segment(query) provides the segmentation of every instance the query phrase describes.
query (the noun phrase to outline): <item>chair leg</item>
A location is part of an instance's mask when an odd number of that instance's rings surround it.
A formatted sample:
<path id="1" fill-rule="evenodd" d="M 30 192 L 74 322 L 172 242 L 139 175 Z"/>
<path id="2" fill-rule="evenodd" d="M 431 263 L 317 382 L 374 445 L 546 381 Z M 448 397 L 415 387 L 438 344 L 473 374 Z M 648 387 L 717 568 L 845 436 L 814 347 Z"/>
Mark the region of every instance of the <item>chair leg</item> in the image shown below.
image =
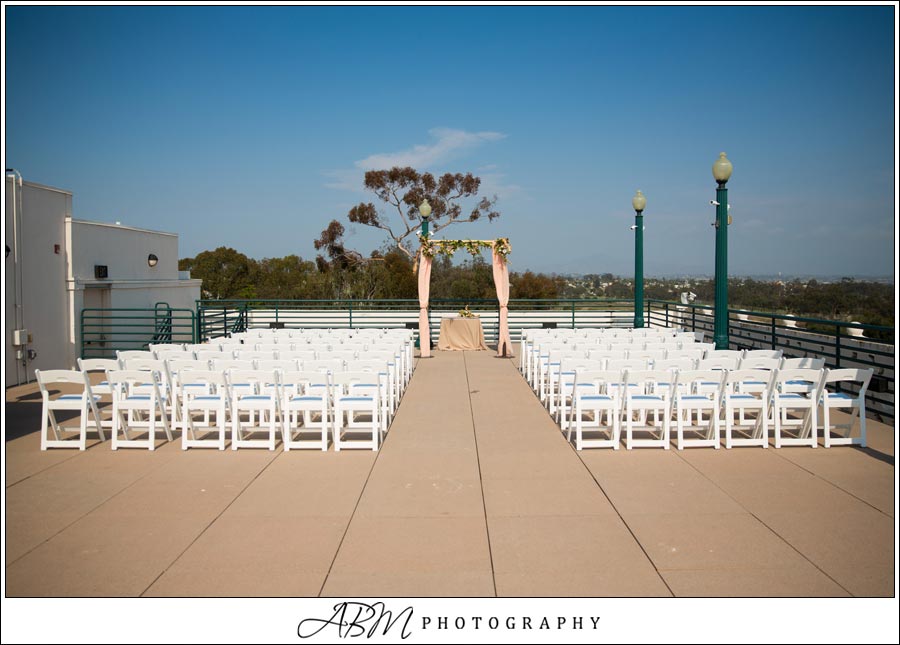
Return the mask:
<path id="1" fill-rule="evenodd" d="M 87 410 L 83 409 L 82 408 L 80 416 L 80 423 L 79 428 L 80 432 L 79 439 L 79 449 L 82 451 L 86 450 L 87 421 Z"/>
<path id="2" fill-rule="evenodd" d="M 44 400 L 42 407 L 41 430 L 41 450 L 46 452 L 48 439 L 47 435 L 48 425 L 49 406 L 47 400 Z"/>
<path id="3" fill-rule="evenodd" d="M 855 409 L 858 414 L 860 422 L 860 444 L 864 449 L 867 445 L 866 426 L 866 416 L 864 412 L 864 402 L 860 400 L 860 405 Z M 852 416 L 851 419 L 852 422 Z"/>

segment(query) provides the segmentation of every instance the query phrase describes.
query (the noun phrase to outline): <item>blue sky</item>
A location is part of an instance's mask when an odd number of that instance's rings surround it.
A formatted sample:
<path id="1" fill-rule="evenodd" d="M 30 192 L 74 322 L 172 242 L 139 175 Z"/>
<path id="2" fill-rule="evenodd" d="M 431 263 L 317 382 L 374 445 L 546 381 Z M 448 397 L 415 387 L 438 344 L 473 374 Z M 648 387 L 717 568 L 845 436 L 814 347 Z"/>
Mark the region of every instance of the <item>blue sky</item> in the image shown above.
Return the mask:
<path id="1" fill-rule="evenodd" d="M 734 224 L 729 228 L 731 274 L 892 275 L 894 266 L 895 162 L 894 7 L 6 7 L 6 166 L 20 169 L 25 179 L 74 191 L 74 216 L 178 232 L 182 257 L 225 244 L 256 258 L 293 254 L 314 258 L 312 242 L 332 218 L 344 220 L 350 206 L 373 199 L 362 190 L 362 172 L 369 166 L 408 163 L 435 173 L 472 171 L 483 178 L 483 192 L 498 195 L 501 219 L 448 229 L 451 237 L 512 238 L 512 270 L 633 273 L 632 194 L 639 188 L 646 194 L 645 274 L 714 273 L 714 185 L 710 165 L 725 150 L 736 168 L 728 186 Z M 368 252 L 383 240 L 359 226 L 347 232 L 349 245 Z"/>

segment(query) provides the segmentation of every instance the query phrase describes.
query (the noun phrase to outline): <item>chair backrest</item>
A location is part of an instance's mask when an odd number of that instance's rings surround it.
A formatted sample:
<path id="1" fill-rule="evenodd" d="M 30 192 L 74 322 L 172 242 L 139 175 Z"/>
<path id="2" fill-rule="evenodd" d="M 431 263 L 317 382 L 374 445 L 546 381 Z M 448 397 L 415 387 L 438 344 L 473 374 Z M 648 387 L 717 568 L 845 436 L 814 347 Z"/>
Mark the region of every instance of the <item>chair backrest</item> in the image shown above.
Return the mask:
<path id="1" fill-rule="evenodd" d="M 825 375 L 825 371 L 821 369 L 798 368 L 796 369 L 784 369 L 778 370 L 775 377 L 775 381 L 777 385 L 781 386 L 788 383 L 792 385 L 805 384 L 813 391 L 817 390 L 822 384 Z"/>
<path id="2" fill-rule="evenodd" d="M 697 365 L 697 369 L 710 370 L 710 369 L 725 370 L 734 370 L 738 369 L 740 359 L 739 357 L 735 357 L 721 356 L 723 357 L 712 358 L 708 358 L 698 361 Z"/>
<path id="3" fill-rule="evenodd" d="M 181 382 L 196 384 L 207 384 L 214 387 L 217 392 L 224 390 L 224 394 L 230 397 L 229 383 L 224 372 L 215 370 L 185 369 L 180 374 Z"/>
<path id="4" fill-rule="evenodd" d="M 35 377 L 42 395 L 49 397 L 49 393 L 46 386 L 49 384 L 70 384 L 82 386 L 83 390 L 89 390 L 90 385 L 84 372 L 76 370 L 35 370 Z"/>
<path id="5" fill-rule="evenodd" d="M 697 386 L 702 383 L 705 391 L 709 391 L 709 384 L 716 383 L 715 389 L 711 392 L 717 400 L 721 395 L 726 381 L 726 372 L 719 370 L 699 370 L 691 369 L 679 371 L 676 377 L 677 393 L 683 395 L 689 395 L 697 390 Z"/>
<path id="6" fill-rule="evenodd" d="M 782 357 L 783 351 L 779 349 L 774 350 L 744 350 L 744 358 L 764 358 L 781 359 Z"/>
<path id="7" fill-rule="evenodd" d="M 330 374 L 317 371 L 301 370 L 282 371 L 281 378 L 281 386 L 286 394 L 302 394 L 311 392 L 313 385 L 318 393 L 324 385 L 329 391 L 331 387 L 331 378 Z"/>
<path id="8" fill-rule="evenodd" d="M 95 372 L 119 369 L 119 364 L 117 359 L 104 359 L 100 358 L 90 359 L 77 358 L 77 363 L 81 371 L 86 372 Z"/>
<path id="9" fill-rule="evenodd" d="M 765 383 L 765 390 L 769 392 L 773 385 L 778 372 L 774 371 L 758 369 L 734 369 L 725 372 L 726 395 L 734 390 L 734 386 L 746 381 L 754 385 L 761 383 Z"/>
<path id="10" fill-rule="evenodd" d="M 138 350 L 130 350 L 126 351 L 117 351 L 116 354 L 117 358 L 121 361 L 140 358 L 154 359 L 154 355 L 152 351 Z"/>
<path id="11" fill-rule="evenodd" d="M 265 370 L 296 371 L 298 368 L 297 361 L 293 360 L 288 360 L 281 359 L 277 360 L 257 360 L 255 363 L 257 370 Z"/>
<path id="12" fill-rule="evenodd" d="M 344 371 L 345 367 L 345 362 L 341 359 L 319 359 L 315 360 L 303 361 L 303 370 L 306 371 L 329 372 L 335 373 Z"/>
<path id="13" fill-rule="evenodd" d="M 703 359 L 705 351 L 701 349 L 696 349 L 692 347 L 688 348 L 683 348 L 681 349 L 669 349 L 666 355 L 666 359 L 689 359 L 693 361 L 698 361 Z"/>
<path id="14" fill-rule="evenodd" d="M 158 360 L 167 360 L 172 359 L 176 360 L 188 358 L 192 358 L 193 354 L 179 350 L 165 349 L 158 349 L 153 352 L 154 357 Z"/>
<path id="15" fill-rule="evenodd" d="M 154 371 L 161 373 L 165 373 L 165 362 L 163 361 L 151 358 L 131 358 L 119 361 L 124 370 L 131 370 Z"/>
<path id="16" fill-rule="evenodd" d="M 257 351 L 237 350 L 235 353 L 235 358 L 239 360 L 274 360 L 279 358 L 277 351 Z"/>
<path id="17" fill-rule="evenodd" d="M 698 341 L 694 343 L 691 347 L 693 349 L 701 349 L 705 352 L 704 357 L 710 353 L 708 352 L 716 351 L 715 347 L 715 343 L 710 343 Z"/>
<path id="18" fill-rule="evenodd" d="M 291 360 L 304 362 L 310 360 L 316 360 L 317 356 L 316 351 L 310 346 L 306 346 L 310 349 L 296 349 L 298 345 L 292 344 L 295 349 L 289 351 L 282 350 L 278 353 L 281 360 Z"/>
<path id="19" fill-rule="evenodd" d="M 824 369 L 825 365 L 825 360 L 820 358 L 806 357 L 802 357 L 800 358 L 783 358 L 780 367 L 782 369 Z"/>
<path id="20" fill-rule="evenodd" d="M 195 344 L 188 344 L 184 345 L 184 351 L 189 352 L 197 352 L 202 351 L 219 352 L 223 350 L 223 345 L 218 342 L 209 342 L 211 343 Z M 229 343 L 229 348 L 233 345 L 238 343 Z M 229 339 L 233 341 L 235 339 Z"/>
<path id="21" fill-rule="evenodd" d="M 346 363 L 347 371 L 356 372 L 387 372 L 389 367 L 386 361 L 375 359 L 369 360 L 357 360 Z"/>
<path id="22" fill-rule="evenodd" d="M 589 369 L 576 370 L 575 379 L 575 384 L 591 383 L 599 387 L 601 391 L 608 391 L 613 394 L 618 394 L 618 385 L 621 386 L 623 378 L 623 370 Z M 617 386 L 616 388 L 608 388 L 609 385 Z"/>
<path id="23" fill-rule="evenodd" d="M 211 361 L 211 366 L 214 370 L 223 371 L 232 369 L 245 370 L 255 370 L 255 365 L 254 361 L 246 360 L 241 360 L 230 358 L 219 358 Z"/>
<path id="24" fill-rule="evenodd" d="M 589 349 L 586 354 L 586 357 L 593 360 L 624 360 L 628 358 L 628 355 L 627 351 L 612 351 L 604 348 L 598 349 Z"/>
<path id="25" fill-rule="evenodd" d="M 670 390 L 672 387 L 672 376 L 670 372 L 665 370 L 647 369 L 626 369 L 623 376 L 623 383 L 626 385 L 642 385 L 640 384 L 661 386 L 661 390 Z M 643 393 L 642 388 L 626 388 L 627 395 L 639 395 Z"/>
<path id="26" fill-rule="evenodd" d="M 628 356 L 628 360 L 644 360 L 653 363 L 658 360 L 665 359 L 666 355 L 666 349 L 661 349 L 659 350 L 641 350 L 629 351 Z"/>
<path id="27" fill-rule="evenodd" d="M 164 374 L 156 369 L 151 370 L 135 369 L 125 369 L 121 370 L 112 370 L 107 373 L 109 384 L 113 387 L 113 391 L 120 391 L 120 387 L 115 386 L 126 386 L 130 387 L 134 386 L 145 387 L 151 384 L 154 395 L 159 393 L 159 387 L 163 381 Z"/>
<path id="28" fill-rule="evenodd" d="M 318 352 L 319 360 L 339 360 L 344 361 L 355 360 L 357 356 L 356 352 L 352 350 L 333 350 L 323 350 Z"/>
<path id="29" fill-rule="evenodd" d="M 639 371 L 648 369 L 648 361 L 641 359 L 622 359 L 616 360 L 607 360 L 606 370 L 635 370 Z"/>
<path id="30" fill-rule="evenodd" d="M 251 384 L 257 387 L 269 385 L 277 385 L 280 381 L 278 374 L 275 370 L 264 370 L 231 368 L 227 370 L 227 376 L 230 384 Z"/>
<path id="31" fill-rule="evenodd" d="M 824 380 L 824 384 L 828 384 L 842 382 L 855 382 L 860 383 L 860 389 L 859 396 L 864 396 L 867 388 L 874 373 L 872 369 L 839 368 L 839 369 L 827 370 Z"/>
<path id="32" fill-rule="evenodd" d="M 680 371 L 687 370 L 693 370 L 696 364 L 696 360 L 689 358 L 669 358 L 665 359 L 654 361 L 654 369 L 667 371 L 676 370 Z"/>
<path id="33" fill-rule="evenodd" d="M 164 362 L 169 366 L 171 372 L 177 372 L 184 369 L 205 370 L 210 370 L 210 365 L 208 361 L 198 360 L 187 357 L 183 359 L 169 359 Z"/>
<path id="34" fill-rule="evenodd" d="M 185 344 L 172 344 L 172 343 L 154 344 L 152 343 L 148 345 L 148 349 L 152 352 L 167 351 L 176 351 L 185 352 Z"/>
<path id="35" fill-rule="evenodd" d="M 279 352 L 285 350 L 291 350 L 291 344 L 287 340 L 284 344 L 272 343 L 257 343 L 255 346 L 253 351 L 270 353 L 275 352 Z"/>
<path id="36" fill-rule="evenodd" d="M 779 369 L 781 362 L 781 358 L 758 356 L 748 356 L 740 360 L 739 367 L 742 369 L 761 369 L 772 370 Z"/>
<path id="37" fill-rule="evenodd" d="M 739 360 L 743 357 L 743 352 L 738 350 L 713 350 L 707 352 L 705 356 L 705 360 L 724 358 L 733 358 Z"/>
<path id="38" fill-rule="evenodd" d="M 374 390 L 380 387 L 379 379 L 372 379 L 373 373 L 362 371 L 347 371 L 343 372 L 336 372 L 331 375 L 333 386 L 340 392 L 349 392 L 349 388 L 354 387 L 360 387 L 364 384 Z"/>
<path id="39" fill-rule="evenodd" d="M 212 361 L 213 360 L 229 359 L 233 358 L 233 351 L 211 350 L 200 350 L 193 352 L 193 355 L 196 360 Z"/>

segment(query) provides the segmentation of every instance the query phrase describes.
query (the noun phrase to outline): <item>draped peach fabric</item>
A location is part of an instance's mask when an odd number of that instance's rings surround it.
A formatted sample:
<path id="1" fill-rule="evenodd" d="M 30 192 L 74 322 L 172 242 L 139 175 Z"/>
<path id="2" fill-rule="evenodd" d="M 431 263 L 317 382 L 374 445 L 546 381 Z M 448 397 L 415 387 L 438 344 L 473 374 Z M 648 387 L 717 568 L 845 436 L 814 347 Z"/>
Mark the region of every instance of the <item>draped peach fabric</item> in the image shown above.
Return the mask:
<path id="1" fill-rule="evenodd" d="M 512 345 L 509 332 L 508 321 L 509 281 L 508 266 L 504 257 L 497 252 L 496 246 L 492 250 L 492 270 L 500 308 L 498 336 L 497 356 L 512 356 Z"/>
<path id="2" fill-rule="evenodd" d="M 428 257 L 423 253 L 420 253 L 420 258 L 418 274 L 418 288 L 420 308 L 419 317 L 420 356 L 425 358 L 430 357 L 431 353 L 430 348 L 430 333 L 428 315 L 428 310 L 430 287 L 430 279 L 432 263 L 432 258 Z"/>

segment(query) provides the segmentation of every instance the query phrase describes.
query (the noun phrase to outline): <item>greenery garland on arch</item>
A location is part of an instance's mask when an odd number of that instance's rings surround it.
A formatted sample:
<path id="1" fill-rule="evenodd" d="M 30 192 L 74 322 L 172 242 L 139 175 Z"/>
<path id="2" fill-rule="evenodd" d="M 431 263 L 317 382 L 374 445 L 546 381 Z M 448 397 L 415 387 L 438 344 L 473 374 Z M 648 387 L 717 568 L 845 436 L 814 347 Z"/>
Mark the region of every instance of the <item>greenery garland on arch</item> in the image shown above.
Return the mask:
<path id="1" fill-rule="evenodd" d="M 474 257 L 478 255 L 483 249 L 495 249 L 502 258 L 506 260 L 511 251 L 511 245 L 508 238 L 498 238 L 494 240 L 438 240 L 427 237 L 423 237 L 420 233 L 421 247 L 421 253 L 426 257 L 432 258 L 439 253 L 449 257 L 459 250 L 464 249 Z"/>

